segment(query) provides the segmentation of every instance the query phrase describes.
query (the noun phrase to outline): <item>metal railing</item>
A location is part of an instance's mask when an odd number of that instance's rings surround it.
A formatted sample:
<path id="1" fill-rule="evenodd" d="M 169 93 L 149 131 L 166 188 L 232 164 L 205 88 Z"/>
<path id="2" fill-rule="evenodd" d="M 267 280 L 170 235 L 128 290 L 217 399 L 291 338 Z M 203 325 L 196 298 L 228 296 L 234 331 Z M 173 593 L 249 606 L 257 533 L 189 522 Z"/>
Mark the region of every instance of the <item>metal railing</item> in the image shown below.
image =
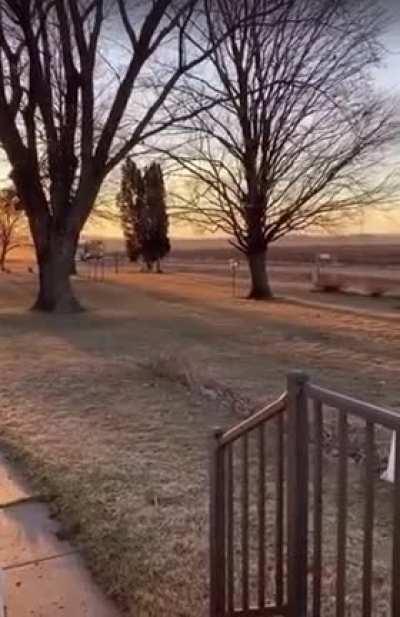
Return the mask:
<path id="1" fill-rule="evenodd" d="M 319 617 L 323 615 L 371 617 L 376 614 L 373 598 L 374 578 L 374 534 L 376 490 L 375 431 L 386 431 L 387 449 L 393 431 L 400 444 L 400 415 L 393 411 L 365 403 L 315 385 L 303 373 L 291 373 L 288 378 L 287 392 L 274 403 L 227 431 L 215 430 L 211 444 L 210 555 L 210 617 L 255 616 Z M 361 482 L 362 508 L 353 518 L 358 529 L 351 546 L 360 559 L 352 559 L 351 567 L 359 569 L 359 590 L 354 604 L 348 591 L 349 513 L 352 507 L 353 474 L 349 480 L 349 430 L 354 423 L 362 442 L 363 473 Z M 393 491 L 392 534 L 392 550 L 387 572 L 391 575 L 390 594 L 387 616 L 400 617 L 400 455 L 396 455 L 394 485 L 387 490 Z M 325 461 L 325 435 L 335 433 L 334 464 L 329 460 L 329 472 L 334 466 L 334 474 L 327 477 L 328 467 Z M 324 593 L 325 571 L 334 572 L 334 587 Z M 334 530 L 324 540 L 324 526 L 335 520 Z M 325 551 L 329 555 L 330 563 L 324 568 Z"/>

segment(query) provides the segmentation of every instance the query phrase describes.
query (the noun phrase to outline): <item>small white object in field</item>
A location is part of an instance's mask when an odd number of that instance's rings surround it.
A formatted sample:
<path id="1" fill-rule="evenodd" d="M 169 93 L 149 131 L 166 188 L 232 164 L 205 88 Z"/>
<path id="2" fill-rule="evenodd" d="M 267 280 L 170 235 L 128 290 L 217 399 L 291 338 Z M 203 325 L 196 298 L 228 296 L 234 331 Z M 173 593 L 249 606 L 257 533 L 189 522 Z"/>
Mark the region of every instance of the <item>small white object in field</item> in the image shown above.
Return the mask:
<path id="1" fill-rule="evenodd" d="M 332 256 L 328 253 L 321 253 L 317 255 L 317 260 L 321 262 L 328 262 L 332 261 Z"/>
<path id="2" fill-rule="evenodd" d="M 229 262 L 229 267 L 232 272 L 236 271 L 239 265 L 238 261 L 234 259 L 230 259 Z"/>
<path id="3" fill-rule="evenodd" d="M 0 569 L 0 617 L 6 617 L 7 613 L 6 604 L 6 575 L 4 570 Z"/>
<path id="4" fill-rule="evenodd" d="M 387 470 L 382 474 L 381 478 L 386 481 L 393 483 L 395 478 L 395 467 L 396 445 L 396 436 L 394 432 L 392 436 L 391 446 L 388 463 Z"/>

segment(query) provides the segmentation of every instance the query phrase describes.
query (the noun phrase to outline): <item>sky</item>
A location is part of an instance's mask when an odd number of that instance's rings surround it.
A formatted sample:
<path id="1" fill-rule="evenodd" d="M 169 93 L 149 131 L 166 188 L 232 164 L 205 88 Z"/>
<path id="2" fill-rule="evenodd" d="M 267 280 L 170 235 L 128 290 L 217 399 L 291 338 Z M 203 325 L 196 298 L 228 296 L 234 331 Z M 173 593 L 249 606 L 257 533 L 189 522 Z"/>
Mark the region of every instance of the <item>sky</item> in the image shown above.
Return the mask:
<path id="1" fill-rule="evenodd" d="M 382 38 L 382 42 L 386 50 L 385 59 L 383 64 L 376 72 L 375 76 L 377 87 L 382 88 L 393 94 L 398 94 L 400 98 L 400 0 L 381 0 L 388 18 L 388 28 L 385 34 Z M 380 214 L 372 214 L 367 220 L 361 221 L 354 230 L 349 230 L 358 233 L 393 233 L 400 234 L 400 203 L 399 207 L 387 212 Z M 397 148 L 400 161 L 400 147 L 398 144 Z"/>
<path id="2" fill-rule="evenodd" d="M 383 64 L 376 70 L 374 75 L 377 87 L 391 93 L 400 95 L 400 0 L 378 0 L 383 7 L 387 15 L 388 28 L 382 38 L 382 42 L 386 50 Z M 350 233 L 393 233 L 400 234 L 400 203 L 398 208 L 394 208 L 389 212 L 373 213 L 344 231 Z M 119 225 L 109 225 L 94 226 L 93 232 L 100 235 L 111 236 L 120 235 Z M 0 152 L 0 186 L 9 185 L 9 167 Z M 186 236 L 196 235 L 195 231 L 181 227 L 177 229 L 173 227 L 172 231 L 173 235 Z M 396 146 L 396 158 L 400 161 L 400 145 Z"/>
<path id="3" fill-rule="evenodd" d="M 376 70 L 375 75 L 376 86 L 392 94 L 400 94 L 400 0 L 379 0 L 386 14 L 388 26 L 382 38 L 382 43 L 385 49 L 385 59 L 381 66 Z M 398 208 L 393 208 L 382 213 L 374 212 L 362 217 L 357 223 L 353 222 L 350 227 L 338 230 L 338 233 L 355 233 L 382 234 L 380 233 L 400 234 L 400 203 Z M 173 234 L 181 236 L 190 237 L 197 234 L 192 229 L 181 227 L 173 228 Z M 99 232 L 106 235 L 115 235 L 120 233 L 118 227 L 112 226 L 107 228 L 103 226 Z M 399 163 L 400 163 L 400 145 L 397 146 Z"/>
<path id="4" fill-rule="evenodd" d="M 388 16 L 388 28 L 386 34 L 382 37 L 382 41 L 387 51 L 386 58 L 383 66 L 377 72 L 376 76 L 377 84 L 384 87 L 397 90 L 400 94 L 400 0 L 382 0 L 382 3 Z"/>

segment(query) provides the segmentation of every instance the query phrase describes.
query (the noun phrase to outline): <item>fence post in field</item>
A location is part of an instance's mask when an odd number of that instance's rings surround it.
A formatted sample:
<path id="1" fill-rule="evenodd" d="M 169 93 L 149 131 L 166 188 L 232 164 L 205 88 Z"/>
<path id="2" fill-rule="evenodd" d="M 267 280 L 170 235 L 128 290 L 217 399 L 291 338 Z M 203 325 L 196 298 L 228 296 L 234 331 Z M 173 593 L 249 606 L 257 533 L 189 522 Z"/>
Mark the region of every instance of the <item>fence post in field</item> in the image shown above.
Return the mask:
<path id="1" fill-rule="evenodd" d="M 306 374 L 298 371 L 294 371 L 288 375 L 287 383 L 288 389 L 288 420 L 287 443 L 287 520 L 288 540 L 287 571 L 288 617 L 307 617 L 307 558 L 308 542 L 307 538 L 308 530 L 308 492 L 309 438 L 307 399 L 305 388 L 308 378 Z"/>
<path id="2" fill-rule="evenodd" d="M 213 431 L 210 440 L 210 515 L 209 520 L 210 530 L 210 617 L 223 617 L 225 610 L 225 480 L 224 457 L 224 448 L 220 445 L 220 441 L 223 431 L 218 428 Z"/>

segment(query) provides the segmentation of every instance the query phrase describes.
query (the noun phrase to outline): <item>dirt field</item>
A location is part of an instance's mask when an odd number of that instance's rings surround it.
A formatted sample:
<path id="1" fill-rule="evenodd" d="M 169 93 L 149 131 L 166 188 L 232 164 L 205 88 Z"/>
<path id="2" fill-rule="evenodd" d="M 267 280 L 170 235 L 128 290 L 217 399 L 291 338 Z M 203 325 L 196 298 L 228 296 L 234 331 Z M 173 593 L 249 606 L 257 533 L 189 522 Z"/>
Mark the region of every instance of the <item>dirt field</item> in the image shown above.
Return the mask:
<path id="1" fill-rule="evenodd" d="M 362 266 L 366 265 L 384 267 L 393 265 L 400 266 L 400 237 L 395 235 L 378 235 L 362 236 L 342 236 L 344 237 L 322 236 L 288 237 L 271 245 L 268 254 L 269 259 L 273 262 L 302 263 L 314 263 L 316 255 L 320 253 L 328 253 L 344 264 L 352 266 Z M 172 257 L 183 261 L 227 261 L 229 258 L 240 255 L 227 241 L 212 239 L 200 241 L 193 240 L 179 241 L 173 243 Z"/>
<path id="2" fill-rule="evenodd" d="M 224 286 L 211 277 L 199 280 L 188 274 L 151 275 L 124 273 L 102 283 L 78 279 L 77 291 L 91 311 L 77 316 L 46 316 L 25 312 L 33 299 L 34 278 L 22 273 L 0 277 L 1 442 L 32 477 L 39 491 L 52 502 L 55 513 L 64 521 L 67 535 L 83 546 L 88 562 L 106 590 L 132 615 L 180 617 L 207 613 L 207 440 L 213 425 L 228 426 L 278 394 L 285 388 L 285 375 L 289 369 L 303 368 L 322 384 L 377 403 L 399 408 L 400 320 L 346 314 L 328 309 L 313 309 L 278 301 L 265 305 L 231 298 Z M 390 506 L 390 490 L 378 480 L 380 493 L 376 545 L 387 546 Z M 387 571 L 380 553 L 377 558 L 379 591 L 375 615 L 386 616 Z M 350 533 L 353 540 L 359 533 L 363 494 L 353 489 Z M 361 471 L 355 463 L 351 467 L 351 479 L 359 483 Z M 353 550 L 350 568 L 357 567 L 357 550 Z M 332 513 L 327 532 L 336 521 Z"/>

